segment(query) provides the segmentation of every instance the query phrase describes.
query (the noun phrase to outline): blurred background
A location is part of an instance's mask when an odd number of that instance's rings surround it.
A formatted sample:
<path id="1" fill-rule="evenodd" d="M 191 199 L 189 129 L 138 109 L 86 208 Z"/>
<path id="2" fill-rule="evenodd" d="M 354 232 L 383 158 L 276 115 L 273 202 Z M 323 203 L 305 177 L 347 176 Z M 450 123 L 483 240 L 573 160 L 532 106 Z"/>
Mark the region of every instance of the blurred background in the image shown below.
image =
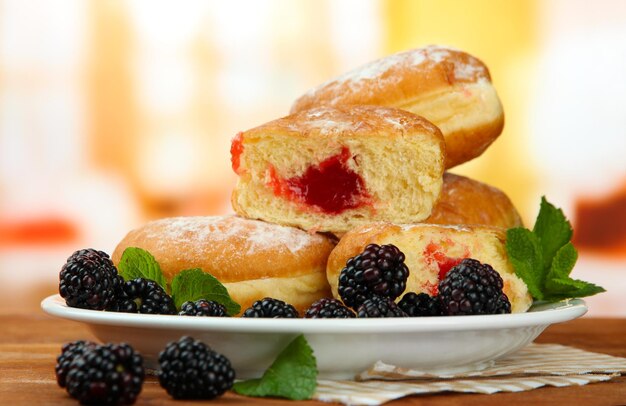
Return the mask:
<path id="1" fill-rule="evenodd" d="M 626 316 L 626 195 L 626 2 L 570 0 L 531 1 L 465 0 L 334 0 L 270 1 L 248 0 L 213 1 L 111 0 L 0 0 L 0 312 L 37 310 L 40 299 L 57 291 L 58 271 L 74 249 L 93 247 L 110 252 L 127 231 L 153 218 L 180 215 L 210 215 L 230 212 L 229 196 L 236 179 L 230 168 L 229 143 L 234 134 L 287 114 L 294 99 L 316 84 L 367 62 L 392 53 L 430 44 L 450 45 L 475 55 L 487 64 L 504 106 L 507 120 L 503 134 L 482 157 L 452 170 L 504 189 L 518 207 L 528 227 L 533 224 L 542 194 L 564 210 L 573 223 L 580 260 L 572 276 L 602 284 L 609 292 L 588 299 L 591 316 Z"/>

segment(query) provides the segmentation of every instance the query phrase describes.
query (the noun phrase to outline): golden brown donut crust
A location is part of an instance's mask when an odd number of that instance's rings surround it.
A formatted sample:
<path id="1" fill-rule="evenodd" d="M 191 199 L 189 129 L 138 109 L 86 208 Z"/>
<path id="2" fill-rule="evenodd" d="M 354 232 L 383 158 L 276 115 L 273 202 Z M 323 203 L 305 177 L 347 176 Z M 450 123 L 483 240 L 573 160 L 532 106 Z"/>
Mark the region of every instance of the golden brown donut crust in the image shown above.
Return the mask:
<path id="1" fill-rule="evenodd" d="M 398 108 L 385 107 L 373 106 L 337 106 L 333 108 L 320 107 L 305 111 L 299 111 L 290 115 L 274 120 L 244 132 L 242 136 L 243 143 L 254 142 L 265 137 L 269 134 L 280 134 L 285 136 L 309 138 L 333 138 L 339 134 L 343 137 L 375 137 L 379 134 L 389 134 L 390 137 L 399 136 L 404 133 L 427 133 L 441 139 L 441 149 L 445 148 L 445 144 L 439 129 L 427 119 Z"/>
<path id="2" fill-rule="evenodd" d="M 299 229 L 246 219 L 232 215 L 218 217 L 180 217 L 157 220 L 129 232 L 117 246 L 112 256 L 113 262 L 118 264 L 125 247 L 139 247 L 151 253 L 159 263 L 166 278 L 170 281 L 176 274 L 185 269 L 198 268 L 211 274 L 223 283 L 229 283 L 270 277 L 275 278 L 301 276 L 325 268 L 327 258 L 334 245 L 330 239 L 322 235 L 308 233 Z"/>
<path id="3" fill-rule="evenodd" d="M 444 176 L 444 181 L 439 200 L 434 207 L 430 217 L 423 223 L 444 224 L 470 224 L 500 227 L 505 229 L 523 226 L 522 220 L 517 210 L 506 194 L 500 190 L 484 183 L 462 176 L 446 172 Z"/>
<path id="4" fill-rule="evenodd" d="M 441 124 L 424 112 L 419 104 L 449 94 L 466 92 L 468 95 L 476 91 L 471 89 L 471 85 L 483 83 L 491 87 L 491 79 L 488 69 L 483 62 L 469 54 L 458 50 L 437 46 L 429 46 L 392 55 L 370 63 L 315 87 L 295 101 L 291 109 L 292 113 L 320 106 L 361 105 L 374 105 L 398 107 L 426 117 L 437 125 Z M 447 145 L 446 168 L 448 169 L 479 156 L 501 133 L 504 125 L 504 117 L 499 100 L 496 96 L 488 107 L 480 107 L 488 110 L 493 117 L 477 122 L 472 118 L 460 128 L 446 132 L 442 126 Z M 449 114 L 460 114 L 454 106 L 435 109 L 438 110 L 450 109 Z M 473 103 L 480 103 L 484 98 L 480 97 Z"/>

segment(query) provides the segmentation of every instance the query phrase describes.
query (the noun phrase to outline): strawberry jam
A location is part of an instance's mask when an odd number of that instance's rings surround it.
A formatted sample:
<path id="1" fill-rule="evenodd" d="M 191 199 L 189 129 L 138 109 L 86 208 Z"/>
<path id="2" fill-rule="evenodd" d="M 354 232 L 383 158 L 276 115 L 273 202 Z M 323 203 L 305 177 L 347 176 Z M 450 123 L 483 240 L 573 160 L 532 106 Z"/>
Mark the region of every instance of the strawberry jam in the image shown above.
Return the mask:
<path id="1" fill-rule="evenodd" d="M 316 208 L 323 212 L 330 214 L 338 214 L 346 210 L 360 207 L 366 204 L 369 197 L 366 191 L 363 178 L 347 166 L 347 162 L 352 158 L 349 148 L 343 147 L 340 153 L 332 156 L 314 166 L 309 166 L 302 175 L 286 179 L 280 179 L 272 166 L 269 171 L 270 179 L 269 185 L 275 194 Z"/>
<path id="2" fill-rule="evenodd" d="M 235 173 L 239 174 L 240 162 L 240 157 L 243 151 L 243 133 L 239 132 L 232 141 L 230 150 L 231 156 L 231 162 L 232 168 Z"/>
<path id="3" fill-rule="evenodd" d="M 464 257 L 456 258 L 449 257 L 442 252 L 442 247 L 436 244 L 431 242 L 426 247 L 423 254 L 426 259 L 429 263 L 436 262 L 439 268 L 439 280 L 441 281 L 452 268 L 460 263 L 463 259 L 468 257 L 470 253 L 466 253 Z"/>

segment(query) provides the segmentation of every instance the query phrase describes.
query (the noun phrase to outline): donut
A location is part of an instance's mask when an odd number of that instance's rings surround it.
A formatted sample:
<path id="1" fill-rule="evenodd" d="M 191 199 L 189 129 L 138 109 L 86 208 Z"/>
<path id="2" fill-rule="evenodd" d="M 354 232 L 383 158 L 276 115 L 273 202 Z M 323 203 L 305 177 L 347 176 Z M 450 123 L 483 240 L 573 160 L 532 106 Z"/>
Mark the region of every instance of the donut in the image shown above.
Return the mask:
<path id="1" fill-rule="evenodd" d="M 327 275 L 334 297 L 339 298 L 337 289 L 339 276 L 348 259 L 357 255 L 370 243 L 396 245 L 405 255 L 405 262 L 409 270 L 409 275 L 405 292 L 425 292 L 432 296 L 436 295 L 439 281 L 451 267 L 457 264 L 464 258 L 472 258 L 492 266 L 502 277 L 504 284 L 503 290 L 511 302 L 512 312 L 517 313 L 526 311 L 532 303 L 532 299 L 525 284 L 515 273 L 506 253 L 505 244 L 506 233 L 504 229 L 482 226 L 449 226 L 429 224 L 421 224 L 402 226 L 386 223 L 376 223 L 356 229 L 345 234 L 330 255 L 327 267 Z"/>
<path id="2" fill-rule="evenodd" d="M 404 110 L 372 106 L 319 107 L 275 120 L 237 135 L 231 145 L 232 167 L 239 177 L 232 196 L 233 209 L 241 216 L 316 231 L 340 234 L 360 225 L 376 221 L 391 221 L 401 223 L 414 223 L 425 219 L 429 216 L 441 190 L 445 152 L 445 145 L 440 131 L 428 121 Z"/>
<path id="3" fill-rule="evenodd" d="M 113 263 L 118 264 L 126 247 L 139 247 L 151 253 L 158 262 L 165 277 L 170 282 L 181 270 L 199 268 L 215 277 L 225 286 L 233 300 L 240 304 L 243 311 L 255 301 L 267 297 L 279 299 L 291 304 L 302 314 L 314 301 L 324 297 L 330 297 L 330 289 L 326 279 L 326 261 L 334 245 L 332 240 L 320 234 L 311 234 L 296 228 L 282 226 L 229 215 L 213 217 L 178 217 L 156 220 L 129 232 L 117 246 L 112 256 Z"/>
<path id="4" fill-rule="evenodd" d="M 377 105 L 401 108 L 424 117 L 439 127 L 445 138 L 447 151 L 446 158 L 446 169 L 451 168 L 479 156 L 501 134 L 504 123 L 504 116 L 502 107 L 486 66 L 478 59 L 462 51 L 436 46 L 429 46 L 392 55 L 370 63 L 326 82 L 312 89 L 295 101 L 291 109 L 293 113 L 320 106 L 363 105 Z"/>
<path id="5" fill-rule="evenodd" d="M 430 216 L 423 222 L 437 224 L 473 224 L 500 227 L 505 229 L 523 226 L 520 215 L 506 194 L 500 190 L 481 182 L 462 176 L 446 172 L 443 178 L 443 186 L 439 199 Z"/>

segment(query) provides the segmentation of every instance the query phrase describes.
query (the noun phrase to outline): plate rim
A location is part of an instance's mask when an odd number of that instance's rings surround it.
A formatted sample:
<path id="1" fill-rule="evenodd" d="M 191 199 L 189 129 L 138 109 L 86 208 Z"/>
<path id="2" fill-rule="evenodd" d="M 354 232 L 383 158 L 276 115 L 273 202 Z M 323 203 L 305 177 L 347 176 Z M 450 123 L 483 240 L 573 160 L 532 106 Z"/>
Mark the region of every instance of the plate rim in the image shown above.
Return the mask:
<path id="1" fill-rule="evenodd" d="M 122 327 L 171 330 L 208 331 L 239 333 L 291 333 L 314 334 L 349 334 L 374 333 L 378 334 L 416 332 L 432 333 L 437 332 L 483 330 L 495 330 L 546 325 L 568 321 L 583 316 L 588 310 L 585 301 L 579 298 L 563 300 L 559 302 L 541 304 L 537 307 L 549 307 L 545 309 L 513 314 L 408 318 L 352 319 L 269 319 L 194 317 L 187 317 L 175 315 L 152 315 L 98 311 L 68 307 L 58 293 L 42 299 L 41 309 L 49 315 L 82 323 Z"/>

